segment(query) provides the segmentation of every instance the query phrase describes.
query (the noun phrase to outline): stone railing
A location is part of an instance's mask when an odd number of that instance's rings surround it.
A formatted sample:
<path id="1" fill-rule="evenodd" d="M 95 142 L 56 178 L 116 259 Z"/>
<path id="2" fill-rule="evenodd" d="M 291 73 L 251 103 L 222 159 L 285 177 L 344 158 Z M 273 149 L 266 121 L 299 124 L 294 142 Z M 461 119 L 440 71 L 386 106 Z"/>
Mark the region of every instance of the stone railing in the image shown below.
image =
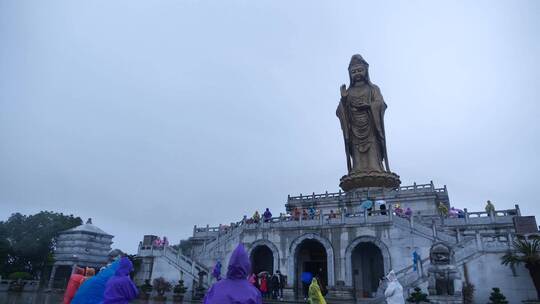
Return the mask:
<path id="1" fill-rule="evenodd" d="M 321 200 L 344 199 L 357 199 L 366 198 L 364 192 L 342 192 L 340 189 L 338 192 L 330 193 L 326 192 L 321 194 L 316 194 L 314 193 L 306 195 L 301 194 L 298 196 L 292 196 L 288 195 L 288 203 L 303 202 L 317 201 Z M 433 181 L 428 184 L 415 184 L 408 186 L 402 186 L 395 190 L 385 191 L 375 188 L 370 191 L 366 190 L 365 192 L 371 192 L 375 194 L 382 193 L 388 196 L 399 194 L 414 193 L 427 193 L 431 192 L 440 193 L 447 193 L 446 185 L 441 188 L 435 188 Z"/>
<path id="2" fill-rule="evenodd" d="M 193 235 L 195 237 L 214 237 L 219 233 L 222 228 L 220 227 L 211 227 L 208 225 L 205 227 L 200 227 L 194 226 Z"/>
<path id="3" fill-rule="evenodd" d="M 438 215 L 415 215 L 415 220 L 424 223 L 434 223 L 441 226 L 461 226 L 478 225 L 501 224 L 513 224 L 513 217 L 522 215 L 518 204 L 516 204 L 514 209 L 497 210 L 490 213 L 484 211 L 478 212 L 469 212 L 465 207 L 462 213 L 458 214 L 444 216 Z"/>
<path id="4" fill-rule="evenodd" d="M 23 286 L 21 291 L 29 292 L 33 292 L 38 290 L 39 288 L 39 280 L 20 280 L 21 281 L 20 282 Z M 11 285 L 16 283 L 19 282 L 19 280 L 15 280 L 4 279 L 0 280 L 0 292 L 4 291 L 8 291 Z"/>
<path id="5" fill-rule="evenodd" d="M 497 210 L 490 214 L 486 212 L 469 212 L 465 208 L 463 213 L 458 217 L 442 217 L 438 215 L 414 215 L 411 217 L 407 216 L 402 213 L 398 215 L 390 205 L 388 210 L 384 211 L 377 210 L 369 211 L 368 210 L 354 213 L 327 213 L 311 216 L 301 215 L 296 217 L 289 214 L 279 217 L 274 217 L 265 220 L 263 219 L 256 223 L 251 219 L 230 224 L 229 226 L 210 227 L 208 224 L 206 227 L 194 227 L 194 236 L 211 236 L 214 240 L 207 244 L 207 248 L 211 248 L 218 243 L 222 243 L 228 239 L 233 235 L 237 235 L 242 229 L 289 228 L 314 227 L 318 226 L 337 225 L 361 225 L 383 223 L 387 223 L 395 221 L 399 224 L 414 228 L 415 232 L 431 238 L 453 243 L 459 242 L 460 235 L 455 237 L 448 235 L 439 229 L 440 226 L 451 227 L 457 227 L 472 225 L 507 224 L 513 224 L 513 216 L 520 216 L 520 211 L 519 206 L 515 204 L 515 209 Z"/>
<path id="6" fill-rule="evenodd" d="M 320 215 L 295 217 L 290 215 L 265 219 L 255 222 L 251 219 L 234 223 L 229 226 L 213 227 L 208 226 L 204 227 L 199 227 L 195 226 L 194 231 L 194 236 L 208 235 L 216 237 L 222 237 L 230 234 L 240 228 L 247 228 L 251 229 L 258 228 L 283 227 L 291 227 L 314 226 L 348 224 L 363 224 L 387 222 L 391 222 L 393 216 L 396 216 L 394 211 L 389 210 L 383 211 L 377 210 L 372 211 L 364 211 L 353 213 L 327 213 Z"/>

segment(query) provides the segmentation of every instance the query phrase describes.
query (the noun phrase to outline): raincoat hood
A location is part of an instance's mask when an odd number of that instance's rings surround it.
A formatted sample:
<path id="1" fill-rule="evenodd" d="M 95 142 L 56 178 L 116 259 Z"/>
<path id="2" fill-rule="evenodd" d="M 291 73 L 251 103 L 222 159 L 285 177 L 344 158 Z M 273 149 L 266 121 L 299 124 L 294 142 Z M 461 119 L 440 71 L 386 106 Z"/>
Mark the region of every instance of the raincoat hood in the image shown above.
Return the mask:
<path id="1" fill-rule="evenodd" d="M 326 302 L 323 295 L 322 294 L 320 287 L 316 278 L 313 278 L 308 291 L 309 299 L 309 303 L 316 304 L 326 304 Z"/>
<path id="2" fill-rule="evenodd" d="M 131 261 L 126 257 L 122 257 L 120 261 L 118 269 L 116 271 L 116 276 L 125 276 L 130 274 L 130 273 L 133 269 L 133 265 Z"/>
<path id="3" fill-rule="evenodd" d="M 388 276 L 386 276 L 389 282 L 392 282 L 397 281 L 397 277 L 394 271 L 392 270 L 386 275 Z"/>
<path id="4" fill-rule="evenodd" d="M 73 274 L 84 275 L 85 273 L 85 269 L 79 267 L 75 267 Z"/>
<path id="5" fill-rule="evenodd" d="M 386 300 L 387 304 L 404 304 L 405 302 L 403 292 L 403 288 L 397 279 L 397 277 L 393 270 L 392 270 L 388 273 L 387 278 L 389 282 L 387 287 L 384 293 Z"/>
<path id="6" fill-rule="evenodd" d="M 88 277 L 94 276 L 95 274 L 95 269 L 93 268 L 89 268 L 87 267 L 85 272 L 85 276 Z"/>
<path id="7" fill-rule="evenodd" d="M 239 244 L 233 252 L 229 261 L 227 276 L 228 279 L 238 280 L 239 279 L 246 279 L 250 272 L 251 266 L 249 258 L 245 249 L 243 245 Z"/>
<path id="8" fill-rule="evenodd" d="M 262 299 L 260 291 L 253 286 L 247 279 L 248 274 L 250 271 L 250 262 L 246 251 L 243 245 L 239 244 L 232 254 L 229 263 L 227 275 L 227 278 L 216 283 L 208 290 L 203 302 L 205 304 L 262 304 Z"/>
<path id="9" fill-rule="evenodd" d="M 104 294 L 104 300 L 102 304 L 126 304 L 130 301 L 134 299 L 138 296 L 138 290 L 137 288 L 129 276 L 129 274 L 133 269 L 133 265 L 131 261 L 126 257 L 122 257 L 119 261 L 119 266 L 114 277 L 107 282 L 106 287 Z"/>

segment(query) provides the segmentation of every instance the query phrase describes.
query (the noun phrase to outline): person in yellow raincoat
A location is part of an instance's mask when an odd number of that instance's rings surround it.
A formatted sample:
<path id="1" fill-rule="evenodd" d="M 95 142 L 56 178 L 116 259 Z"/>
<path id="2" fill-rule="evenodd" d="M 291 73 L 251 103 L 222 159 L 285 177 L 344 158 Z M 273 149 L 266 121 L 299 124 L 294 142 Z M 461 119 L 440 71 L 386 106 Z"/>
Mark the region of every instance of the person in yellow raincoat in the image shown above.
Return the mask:
<path id="1" fill-rule="evenodd" d="M 319 286 L 316 278 L 313 278 L 311 283 L 309 287 L 309 291 L 308 296 L 309 294 L 308 303 L 311 304 L 326 304 L 326 302 L 322 294 L 321 290 Z"/>

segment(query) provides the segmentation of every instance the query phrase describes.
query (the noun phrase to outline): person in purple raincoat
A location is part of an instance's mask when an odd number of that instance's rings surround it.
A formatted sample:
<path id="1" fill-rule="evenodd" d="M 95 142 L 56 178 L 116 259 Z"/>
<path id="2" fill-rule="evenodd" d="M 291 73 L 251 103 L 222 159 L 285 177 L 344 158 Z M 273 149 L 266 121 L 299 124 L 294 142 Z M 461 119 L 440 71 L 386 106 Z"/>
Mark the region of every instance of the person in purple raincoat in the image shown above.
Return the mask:
<path id="1" fill-rule="evenodd" d="M 243 245 L 239 244 L 232 254 L 229 262 L 227 275 L 226 278 L 214 284 L 207 293 L 204 299 L 204 304 L 262 304 L 262 298 L 261 294 L 247 279 L 251 267 L 249 258 Z"/>
<path id="2" fill-rule="evenodd" d="M 217 262 L 212 272 L 212 276 L 218 281 L 221 280 L 221 271 L 222 265 L 220 261 L 217 261 Z"/>
<path id="3" fill-rule="evenodd" d="M 130 273 L 133 269 L 133 265 L 131 261 L 126 257 L 121 257 L 120 264 L 115 274 L 107 283 L 105 291 L 103 304 L 126 304 L 138 297 L 138 290 L 137 288 L 129 276 Z"/>

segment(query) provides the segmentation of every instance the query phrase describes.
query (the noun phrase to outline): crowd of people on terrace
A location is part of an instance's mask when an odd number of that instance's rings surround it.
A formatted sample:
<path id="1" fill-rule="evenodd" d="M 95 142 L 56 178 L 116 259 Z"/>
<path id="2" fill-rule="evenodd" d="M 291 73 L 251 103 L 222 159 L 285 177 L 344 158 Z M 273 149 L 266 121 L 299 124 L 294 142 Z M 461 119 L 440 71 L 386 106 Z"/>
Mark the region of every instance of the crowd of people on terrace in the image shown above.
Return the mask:
<path id="1" fill-rule="evenodd" d="M 415 212 L 411 207 L 403 208 L 399 202 L 389 204 L 383 199 L 366 198 L 365 200 L 359 202 L 357 208 L 352 208 L 342 207 L 335 210 L 331 209 L 328 213 L 323 213 L 321 209 L 312 206 L 305 208 L 295 207 L 285 213 L 280 213 L 278 218 L 274 218 L 272 213 L 267 207 L 262 214 L 257 210 L 251 217 L 244 215 L 241 221 L 237 223 L 231 223 L 231 225 L 219 225 L 219 233 L 227 233 L 230 229 L 241 225 L 267 223 L 277 221 L 281 222 L 286 221 L 317 220 L 322 217 L 328 221 L 344 217 L 356 216 L 365 214 L 368 216 L 380 215 L 387 216 L 390 211 L 388 205 L 392 207 L 392 213 L 396 216 L 409 219 L 414 216 Z M 439 216 L 447 218 L 465 218 L 465 212 L 461 209 L 454 207 L 449 208 L 447 203 L 439 202 L 437 209 Z M 492 202 L 488 200 L 485 208 L 487 214 L 495 214 L 495 208 Z"/>
<path id="2" fill-rule="evenodd" d="M 169 246 L 169 242 L 167 237 L 165 235 L 162 240 L 159 236 L 153 241 L 152 246 L 155 248 L 161 248 Z"/>

